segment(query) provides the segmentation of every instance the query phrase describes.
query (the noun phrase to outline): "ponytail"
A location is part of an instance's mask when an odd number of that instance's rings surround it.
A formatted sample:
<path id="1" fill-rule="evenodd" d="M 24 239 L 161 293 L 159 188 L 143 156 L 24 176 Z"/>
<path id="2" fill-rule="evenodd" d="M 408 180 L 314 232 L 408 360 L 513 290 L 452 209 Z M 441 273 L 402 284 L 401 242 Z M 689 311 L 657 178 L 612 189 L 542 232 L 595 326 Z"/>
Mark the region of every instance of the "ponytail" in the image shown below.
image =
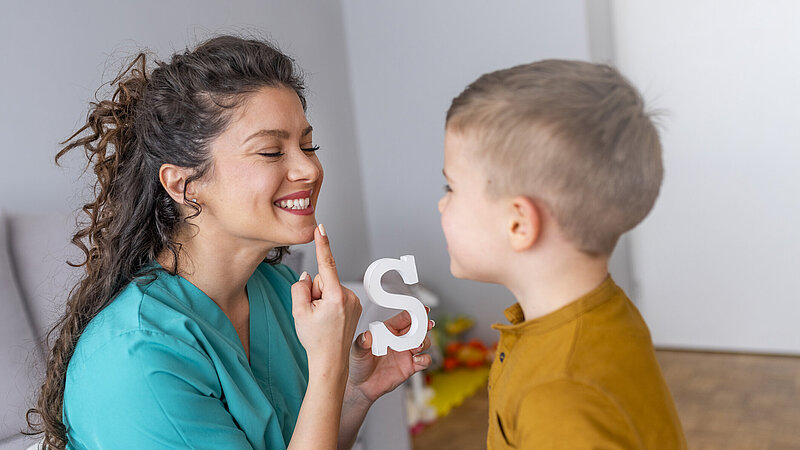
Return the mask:
<path id="1" fill-rule="evenodd" d="M 27 414 L 28 425 L 34 432 L 28 434 L 44 433 L 43 447 L 49 449 L 64 449 L 66 444 L 66 430 L 62 417 L 64 387 L 68 365 L 78 340 L 91 319 L 101 311 L 142 266 L 141 262 L 153 254 L 144 254 L 127 261 L 121 259 L 120 255 L 133 256 L 127 251 L 124 237 L 114 232 L 130 215 L 124 205 L 128 192 L 120 186 L 120 172 L 139 162 L 136 151 L 137 140 L 134 131 L 134 121 L 137 107 L 147 86 L 146 57 L 142 52 L 110 84 L 116 87 L 111 99 L 92 103 L 86 124 L 61 144 L 66 146 L 55 156 L 56 164 L 69 151 L 77 147 L 83 147 L 87 160 L 87 166 L 92 166 L 96 179 L 94 187 L 94 199 L 81 207 L 89 220 L 72 236 L 72 243 L 80 248 L 84 254 L 84 260 L 79 263 L 68 262 L 72 267 L 85 267 L 85 275 L 70 293 L 65 312 L 47 334 L 46 342 L 51 344 L 45 376 L 35 408 L 30 409 Z M 79 138 L 86 130 L 88 135 Z"/>

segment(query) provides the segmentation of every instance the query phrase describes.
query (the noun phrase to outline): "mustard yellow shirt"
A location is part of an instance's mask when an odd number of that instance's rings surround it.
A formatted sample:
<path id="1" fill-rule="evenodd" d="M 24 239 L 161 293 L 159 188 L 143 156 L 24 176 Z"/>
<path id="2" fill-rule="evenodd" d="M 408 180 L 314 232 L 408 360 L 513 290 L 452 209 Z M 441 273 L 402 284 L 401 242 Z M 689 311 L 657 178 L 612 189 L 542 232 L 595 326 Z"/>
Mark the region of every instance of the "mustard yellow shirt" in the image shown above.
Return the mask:
<path id="1" fill-rule="evenodd" d="M 488 449 L 518 448 L 523 449 L 686 449 L 686 443 L 672 397 L 664 381 L 656 358 L 648 328 L 638 311 L 625 294 L 609 276 L 600 286 L 568 305 L 543 317 L 525 321 L 520 304 L 515 304 L 504 312 L 512 325 L 493 325 L 501 334 L 489 381 L 489 412 Z"/>

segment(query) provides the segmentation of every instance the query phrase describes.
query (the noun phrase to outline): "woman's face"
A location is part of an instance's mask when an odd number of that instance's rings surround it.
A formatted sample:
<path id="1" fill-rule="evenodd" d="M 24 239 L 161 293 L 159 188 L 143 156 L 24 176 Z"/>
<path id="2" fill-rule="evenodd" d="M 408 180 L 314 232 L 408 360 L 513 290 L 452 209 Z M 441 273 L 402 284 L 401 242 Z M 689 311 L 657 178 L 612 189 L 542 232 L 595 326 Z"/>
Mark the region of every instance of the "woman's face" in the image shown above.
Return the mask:
<path id="1" fill-rule="evenodd" d="M 214 165 L 201 181 L 196 179 L 202 212 L 196 221 L 204 234 L 209 233 L 213 239 L 233 239 L 247 245 L 274 247 L 308 242 L 312 240 L 316 221 L 314 212 L 323 178 L 323 169 L 316 155 L 312 137 L 312 129 L 307 120 L 298 96 L 292 89 L 283 87 L 266 87 L 252 94 L 236 111 L 228 128 L 210 145 Z"/>

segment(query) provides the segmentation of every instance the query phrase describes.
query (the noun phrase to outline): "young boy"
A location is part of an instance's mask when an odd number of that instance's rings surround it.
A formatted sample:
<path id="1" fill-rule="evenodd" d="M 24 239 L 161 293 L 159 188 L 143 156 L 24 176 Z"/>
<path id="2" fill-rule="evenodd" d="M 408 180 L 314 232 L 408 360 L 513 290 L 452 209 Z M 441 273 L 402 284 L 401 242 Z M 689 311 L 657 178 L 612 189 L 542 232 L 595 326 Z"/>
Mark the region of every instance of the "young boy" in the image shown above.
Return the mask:
<path id="1" fill-rule="evenodd" d="M 683 449 L 686 445 L 675 407 L 656 360 L 648 328 L 634 305 L 608 275 L 608 260 L 621 234 L 637 225 L 651 210 L 659 191 L 663 173 L 659 137 L 637 91 L 612 67 L 575 61 L 547 60 L 482 75 L 454 99 L 447 115 L 444 172 L 448 185 L 439 207 L 454 276 L 505 285 L 519 302 L 504 312 L 512 325 L 494 325 L 501 335 L 490 375 L 488 448 L 565 448 Z"/>

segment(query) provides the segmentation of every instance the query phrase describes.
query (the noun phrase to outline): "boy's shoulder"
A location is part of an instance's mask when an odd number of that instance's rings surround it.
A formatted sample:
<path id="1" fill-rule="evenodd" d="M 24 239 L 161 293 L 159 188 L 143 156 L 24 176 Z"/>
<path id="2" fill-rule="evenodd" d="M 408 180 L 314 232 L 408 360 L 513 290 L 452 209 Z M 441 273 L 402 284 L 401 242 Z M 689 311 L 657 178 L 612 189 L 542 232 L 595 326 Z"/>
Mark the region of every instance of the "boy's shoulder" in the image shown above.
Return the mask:
<path id="1" fill-rule="evenodd" d="M 637 309 L 620 287 L 609 277 L 602 285 L 592 292 L 548 316 L 518 325 L 521 331 L 517 341 L 507 352 L 513 354 L 508 376 L 514 379 L 524 374 L 518 381 L 531 388 L 558 380 L 566 380 L 564 386 L 591 388 L 614 397 L 618 390 L 651 383 L 663 383 L 648 327 Z"/>
<path id="2" fill-rule="evenodd" d="M 657 448 L 656 441 L 681 443 L 683 436 L 673 402 L 658 365 L 647 326 L 636 308 L 621 289 L 609 279 L 602 295 L 583 298 L 542 319 L 516 325 L 522 332 L 505 340 L 501 328 L 501 339 L 490 379 L 490 395 L 498 419 L 518 439 L 526 439 L 528 433 L 565 439 L 579 447 L 581 442 L 605 442 L 601 437 L 613 436 L 613 442 L 625 448 Z M 537 445 L 547 447 L 547 441 L 536 440 Z"/>

